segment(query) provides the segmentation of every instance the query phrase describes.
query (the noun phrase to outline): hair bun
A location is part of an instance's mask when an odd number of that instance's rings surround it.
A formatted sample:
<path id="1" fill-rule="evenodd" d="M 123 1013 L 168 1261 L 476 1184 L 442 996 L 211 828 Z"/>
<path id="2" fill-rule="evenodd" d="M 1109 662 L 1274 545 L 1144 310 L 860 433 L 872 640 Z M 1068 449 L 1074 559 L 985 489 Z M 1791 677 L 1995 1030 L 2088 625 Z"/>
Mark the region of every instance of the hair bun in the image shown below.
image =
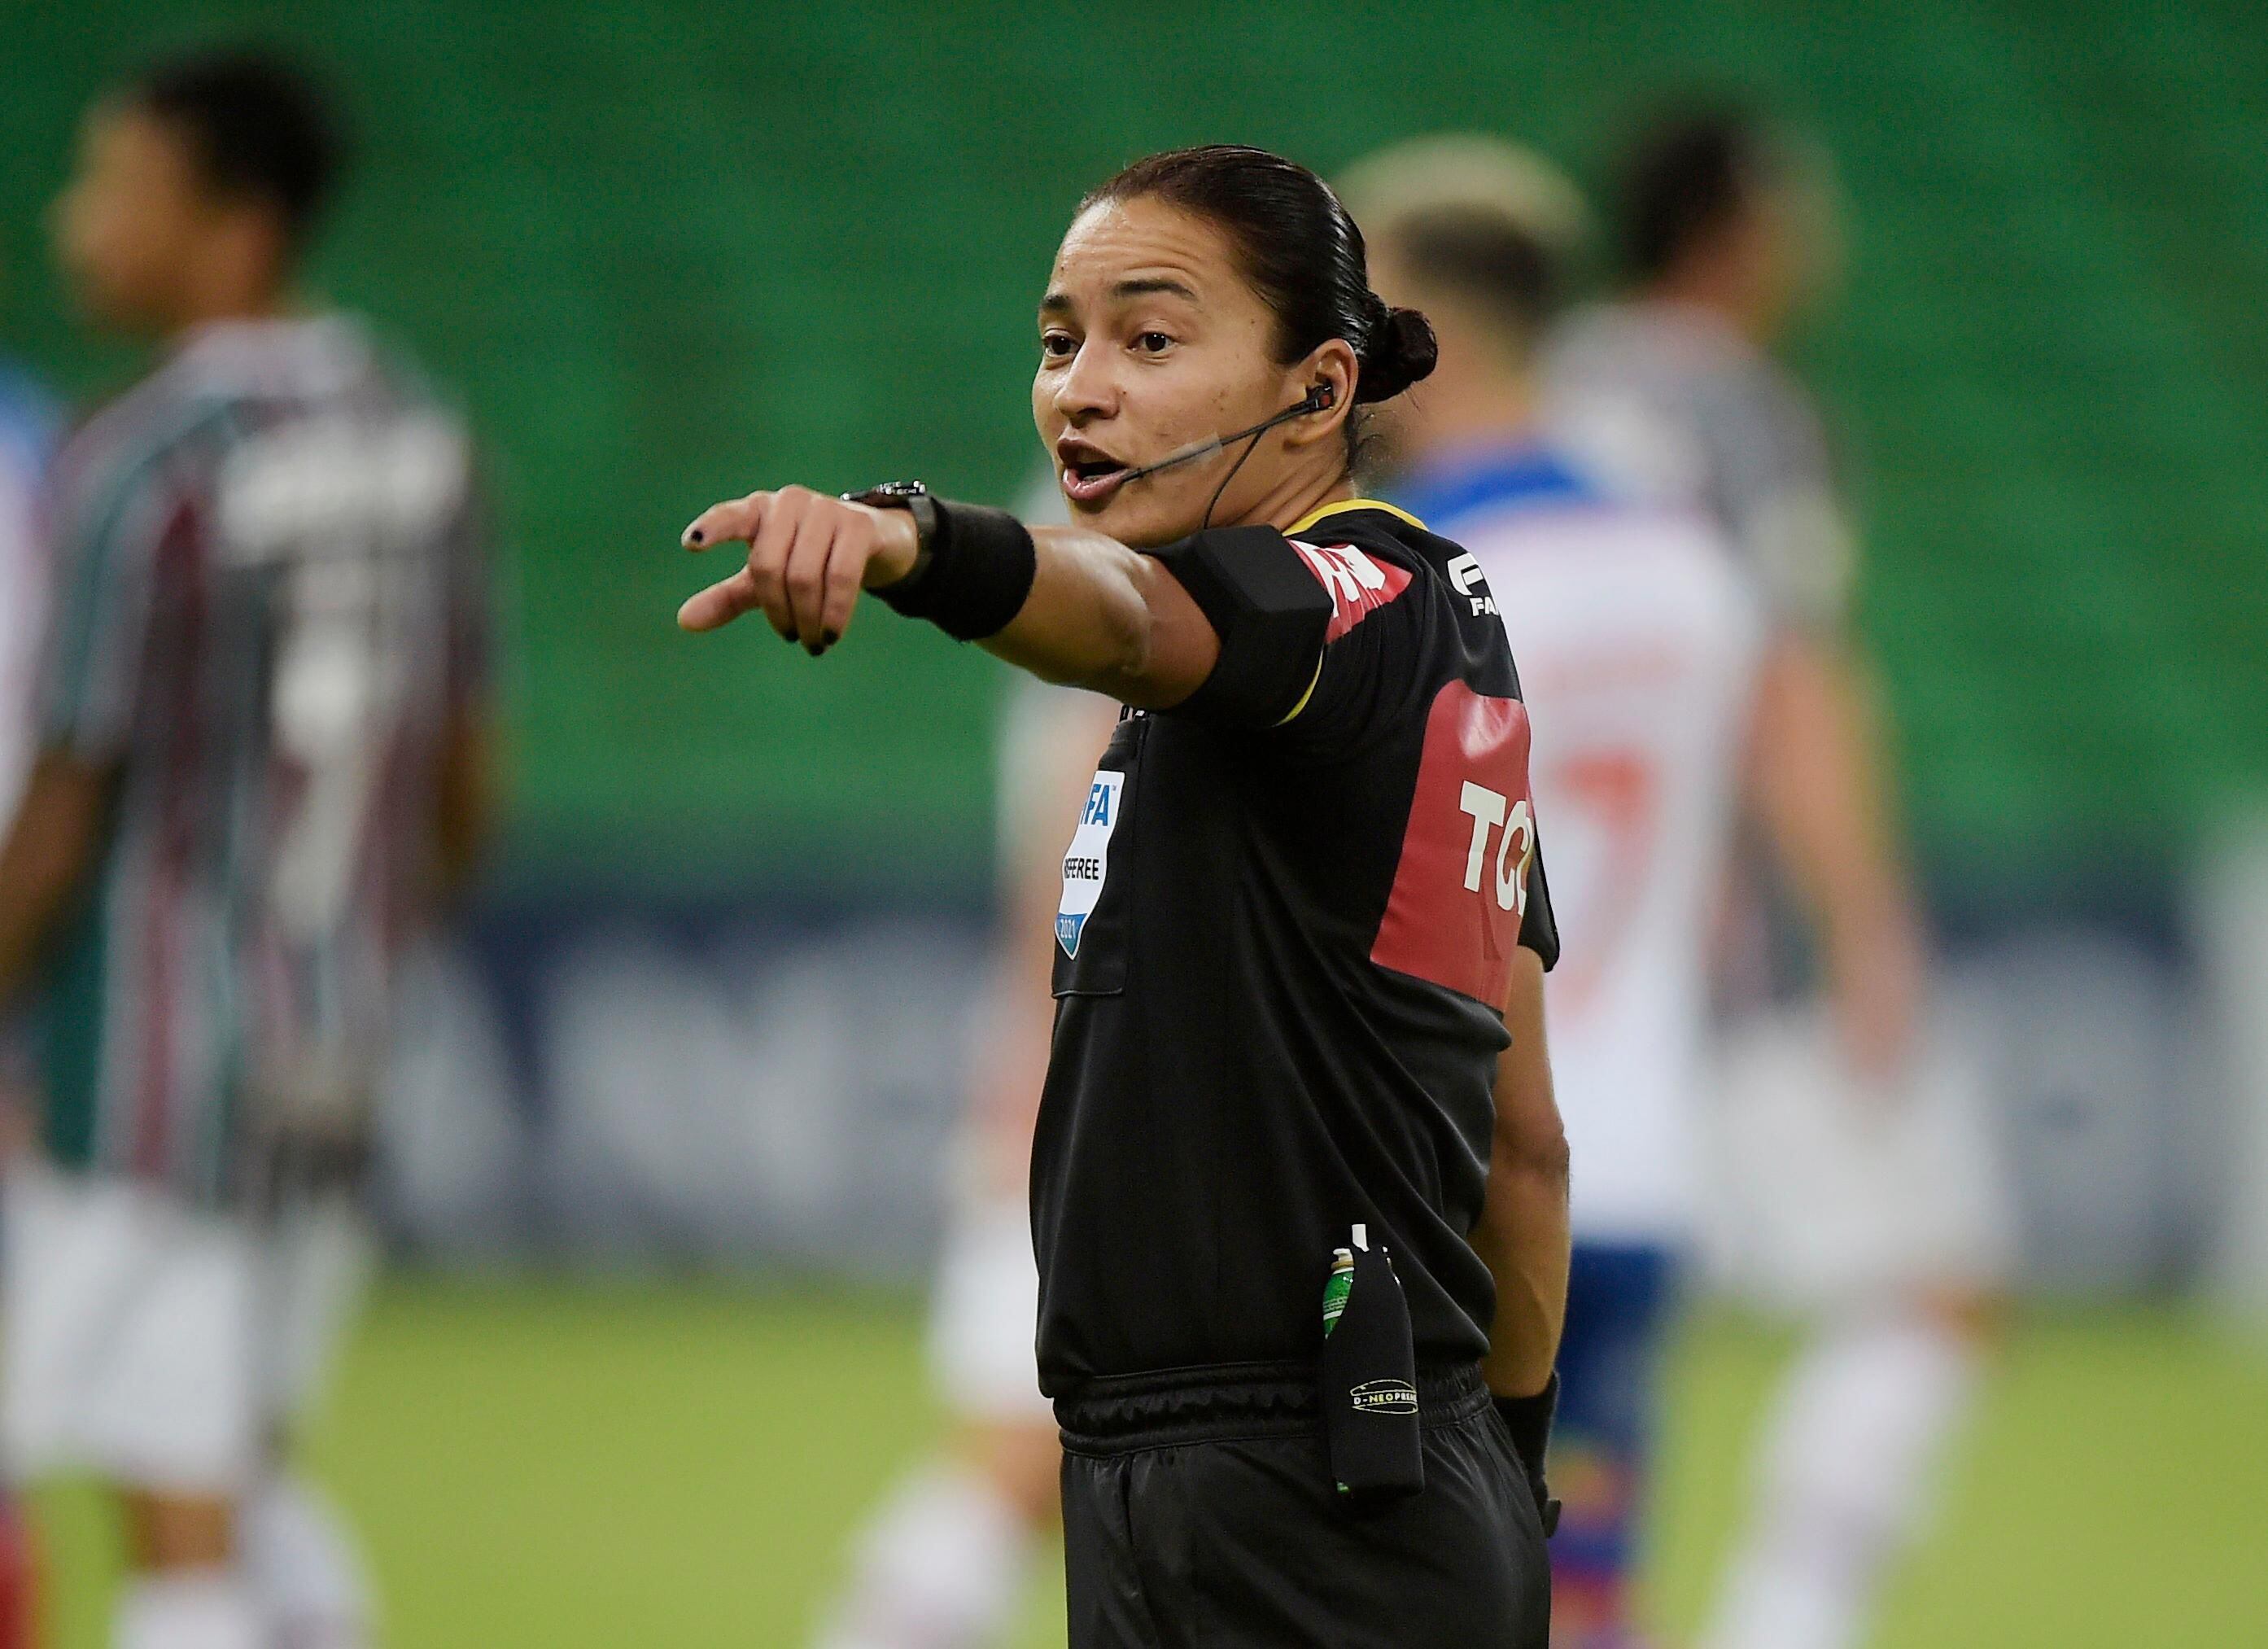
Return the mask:
<path id="1" fill-rule="evenodd" d="M 1373 296 L 1372 300 L 1381 313 L 1362 352 L 1355 399 L 1358 403 L 1380 401 L 1395 396 L 1431 374 L 1438 361 L 1438 342 L 1432 328 L 1423 313 L 1410 308 L 1389 308 Z"/>

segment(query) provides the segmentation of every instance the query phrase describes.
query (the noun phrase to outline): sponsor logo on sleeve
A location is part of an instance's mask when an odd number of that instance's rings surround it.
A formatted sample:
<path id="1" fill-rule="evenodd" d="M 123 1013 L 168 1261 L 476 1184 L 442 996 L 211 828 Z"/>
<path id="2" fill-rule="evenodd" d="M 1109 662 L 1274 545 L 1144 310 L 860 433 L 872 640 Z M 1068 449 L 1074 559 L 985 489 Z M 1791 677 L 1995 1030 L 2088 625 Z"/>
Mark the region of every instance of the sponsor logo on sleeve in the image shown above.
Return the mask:
<path id="1" fill-rule="evenodd" d="M 1454 589 L 1469 602 L 1472 615 L 1497 615 L 1498 610 L 1488 588 L 1478 560 L 1471 552 L 1462 552 L 1447 563 L 1446 571 Z"/>
<path id="2" fill-rule="evenodd" d="M 1528 802 L 1524 799 L 1508 804 L 1506 795 L 1468 780 L 1461 787 L 1460 809 L 1473 821 L 1463 885 L 1469 892 L 1481 892 L 1492 830 L 1498 843 L 1491 889 L 1498 909 L 1524 917 L 1527 898 L 1527 870 L 1533 849 L 1534 834 Z"/>
<path id="3" fill-rule="evenodd" d="M 1401 566 L 1378 561 L 1351 544 L 1314 545 L 1294 540 L 1292 546 L 1333 600 L 1334 611 L 1324 637 L 1327 643 L 1339 639 L 1366 616 L 1390 603 L 1409 586 L 1412 575 Z"/>
<path id="4" fill-rule="evenodd" d="M 1528 779 L 1529 727 L 1525 707 L 1515 699 L 1477 693 L 1461 681 L 1451 681 L 1432 705 L 1395 877 L 1371 953 L 1373 962 L 1500 1007 L 1528 899 L 1536 839 Z"/>

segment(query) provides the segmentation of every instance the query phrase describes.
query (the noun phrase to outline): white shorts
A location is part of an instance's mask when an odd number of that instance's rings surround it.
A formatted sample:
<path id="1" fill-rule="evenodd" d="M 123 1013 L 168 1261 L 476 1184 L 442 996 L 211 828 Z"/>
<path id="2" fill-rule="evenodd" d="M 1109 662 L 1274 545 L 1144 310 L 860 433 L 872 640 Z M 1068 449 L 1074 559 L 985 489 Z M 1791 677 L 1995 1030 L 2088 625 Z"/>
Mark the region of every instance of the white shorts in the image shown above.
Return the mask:
<path id="1" fill-rule="evenodd" d="M 1028 1211 L 1021 1202 L 970 1200 L 953 1210 L 943 1239 L 933 1297 L 929 1342 L 932 1364 L 940 1394 L 949 1409 L 964 1417 L 998 1424 L 1054 1424 L 1052 1404 L 1040 1392 L 1035 1346 L 1038 1308 L 1038 1280 Z"/>
<path id="2" fill-rule="evenodd" d="M 1709 1270 L 1727 1285 L 1766 1306 L 1808 1310 L 1865 1305 L 1932 1288 L 1994 1289 L 2006 1285 L 2015 1264 L 2014 1221 L 1990 1125 L 1982 1071 L 1949 1034 L 1926 1036 L 1907 1076 L 1889 1089 L 1869 1087 L 1850 1072 L 1824 1012 L 1794 1011 L 1760 1015 L 1731 1027 L 1723 1042 L 1717 1104 L 1709 1108 L 1704 1249 Z"/>
<path id="3" fill-rule="evenodd" d="M 181 1494 L 233 1494 L 260 1473 L 276 1431 L 301 1417 L 319 1391 L 369 1270 L 370 1244 L 363 1222 L 342 1201 L 310 1204 L 263 1239 L 247 1218 L 189 1207 L 164 1192 L 117 1177 L 66 1175 L 42 1165 L 19 1165 L 8 1171 L 0 1245 L 0 1447 L 11 1475 L 31 1478 L 60 1470 L 87 1470 L 132 1487 Z"/>

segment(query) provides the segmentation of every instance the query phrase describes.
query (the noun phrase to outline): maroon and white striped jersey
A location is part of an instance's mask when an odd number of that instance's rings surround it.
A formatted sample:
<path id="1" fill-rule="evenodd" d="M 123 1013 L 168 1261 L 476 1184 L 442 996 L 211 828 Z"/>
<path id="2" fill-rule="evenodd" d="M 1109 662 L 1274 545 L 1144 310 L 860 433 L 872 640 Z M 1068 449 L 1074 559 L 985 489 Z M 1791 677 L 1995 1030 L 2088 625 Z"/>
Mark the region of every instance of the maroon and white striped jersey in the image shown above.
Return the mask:
<path id="1" fill-rule="evenodd" d="M 484 690 L 489 629 L 485 548 L 468 439 L 460 419 L 351 319 L 332 318 L 224 324 L 199 330 L 143 383 L 96 416 L 64 448 L 56 482 L 59 582 L 42 690 L 40 734 L 45 748 L 116 774 L 116 791 L 95 883 L 49 978 L 51 1144 L 63 1159 L 160 1182 L 195 1196 L 220 1196 L 236 1177 L 243 1128 L 259 1108 L 366 1094 L 390 1039 L 392 964 L 421 921 L 434 863 L 435 786 L 447 727 Z"/>

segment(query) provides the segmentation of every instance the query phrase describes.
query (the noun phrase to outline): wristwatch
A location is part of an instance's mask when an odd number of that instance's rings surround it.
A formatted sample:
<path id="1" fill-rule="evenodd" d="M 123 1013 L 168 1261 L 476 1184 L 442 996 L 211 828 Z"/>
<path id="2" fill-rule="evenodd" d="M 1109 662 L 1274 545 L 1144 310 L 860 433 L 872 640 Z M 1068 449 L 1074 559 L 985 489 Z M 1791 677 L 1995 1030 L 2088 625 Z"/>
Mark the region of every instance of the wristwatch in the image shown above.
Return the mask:
<path id="1" fill-rule="evenodd" d="M 901 578 L 882 588 L 902 592 L 910 588 L 927 571 L 932 562 L 939 522 L 936 502 L 924 483 L 916 480 L 888 481 L 864 490 L 841 494 L 842 499 L 879 508 L 902 508 L 912 515 L 917 535 L 917 553 L 912 566 Z"/>

